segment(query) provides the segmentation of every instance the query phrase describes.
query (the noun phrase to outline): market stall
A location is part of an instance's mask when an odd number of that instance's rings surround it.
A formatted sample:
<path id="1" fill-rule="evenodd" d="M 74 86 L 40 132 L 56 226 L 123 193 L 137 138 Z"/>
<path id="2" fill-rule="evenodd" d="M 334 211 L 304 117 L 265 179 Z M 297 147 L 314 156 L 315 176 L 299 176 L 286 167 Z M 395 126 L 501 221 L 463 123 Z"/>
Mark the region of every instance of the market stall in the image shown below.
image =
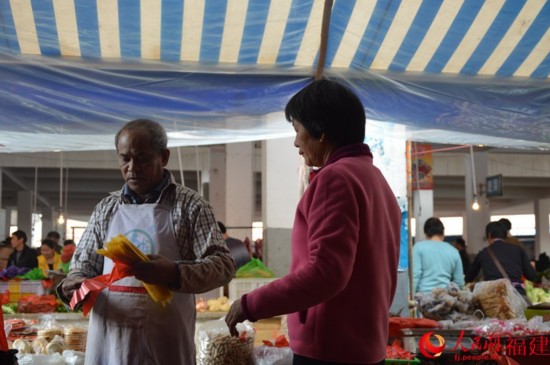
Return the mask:
<path id="1" fill-rule="evenodd" d="M 31 364 L 38 364 L 42 361 L 57 361 L 61 364 L 72 364 L 82 360 L 85 354 L 88 320 L 86 303 L 91 297 L 84 300 L 84 305 L 70 307 L 63 303 L 54 295 L 46 293 L 49 289 L 43 287 L 43 283 L 50 286 L 49 280 L 24 280 L 18 278 L 4 282 L 6 288 L 12 289 L 13 293 L 6 292 L 6 302 L 3 307 L 5 329 L 9 348 L 17 350 L 16 356 L 22 361 L 27 361 Z M 239 300 L 242 295 L 275 280 L 273 272 L 259 260 L 253 259 L 237 271 L 236 276 L 226 287 L 221 287 L 196 295 L 196 348 L 202 350 L 197 352 L 199 364 L 240 364 L 243 358 L 255 359 L 261 364 L 270 364 L 271 360 L 290 356 L 288 345 L 285 317 L 277 317 L 246 324 L 246 330 L 240 335 L 245 336 L 239 339 L 232 339 L 223 319 L 233 301 Z M 162 291 L 155 289 L 151 295 L 152 300 L 160 298 Z M 127 260 L 127 255 L 121 253 L 117 260 Z M 23 293 L 15 288 L 33 288 L 24 291 L 32 291 Z M 220 352 L 230 353 L 229 357 L 220 355 Z M 235 353 L 239 355 L 233 360 Z"/>
<path id="2" fill-rule="evenodd" d="M 4 323 L 9 347 L 18 350 L 17 356 L 36 360 L 32 364 L 37 364 L 48 355 L 52 359 L 70 356 L 80 358 L 84 357 L 88 318 L 80 311 L 69 311 L 63 306 L 64 312 L 19 313 L 16 309 L 11 313 L 4 313 Z M 210 341 L 211 337 L 215 335 L 230 337 L 225 323 L 222 319 L 228 308 L 223 306 L 229 304 L 228 298 L 224 296 L 214 297 L 224 290 L 219 288 L 197 296 L 197 315 L 196 332 L 198 341 L 197 346 L 207 346 L 203 341 Z M 248 351 L 251 357 L 254 351 L 261 351 L 256 357 L 271 358 L 278 356 L 275 349 L 265 349 L 265 347 L 288 348 L 280 351 L 281 355 L 289 354 L 286 332 L 285 317 L 277 317 L 248 324 L 250 347 L 241 351 Z M 215 364 L 217 360 L 210 359 L 212 349 L 202 356 L 208 358 L 204 364 Z M 219 340 L 225 343 L 231 343 L 231 339 Z M 213 328 L 214 333 L 210 333 L 209 328 Z M 246 284 L 250 287 L 249 279 Z M 61 364 L 70 363 L 66 361 Z"/>
<path id="3" fill-rule="evenodd" d="M 422 318 L 391 318 L 390 325 L 391 343 L 388 347 L 389 355 L 394 354 L 400 359 L 410 359 L 411 363 L 434 364 L 493 364 L 497 362 L 513 364 L 541 364 L 548 359 L 550 352 L 547 345 L 550 341 L 550 302 L 536 302 L 530 305 L 512 286 L 505 278 L 492 281 L 479 282 L 472 288 L 460 289 L 453 282 L 446 288 L 438 288 L 429 293 L 416 293 L 415 298 Z M 532 283 L 527 283 L 528 291 L 536 291 L 539 300 L 547 300 L 548 288 L 539 286 L 535 289 Z"/>

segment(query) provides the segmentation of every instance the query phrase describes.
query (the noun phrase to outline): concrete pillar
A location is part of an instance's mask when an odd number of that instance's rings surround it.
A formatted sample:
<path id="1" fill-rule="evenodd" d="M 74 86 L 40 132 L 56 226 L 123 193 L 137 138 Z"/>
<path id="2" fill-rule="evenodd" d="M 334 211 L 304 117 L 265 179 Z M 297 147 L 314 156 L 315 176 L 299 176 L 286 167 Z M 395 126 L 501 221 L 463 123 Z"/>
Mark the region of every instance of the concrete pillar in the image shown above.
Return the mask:
<path id="1" fill-rule="evenodd" d="M 299 199 L 298 193 L 299 187 L 299 177 L 298 173 L 301 160 L 296 149 L 293 144 L 294 138 L 289 138 L 262 141 L 263 154 L 262 159 L 262 212 L 264 223 L 263 257 L 266 264 L 279 277 L 288 273 L 290 265 L 290 237 L 294 219 L 296 207 Z"/>
<path id="2" fill-rule="evenodd" d="M 226 162 L 226 147 L 223 145 L 211 146 L 210 155 L 209 182 L 209 200 L 214 210 L 217 219 L 221 221 L 225 222 L 227 218 L 226 203 L 226 187 L 227 183 Z"/>
<path id="3" fill-rule="evenodd" d="M 49 231 L 56 230 L 56 221 L 57 217 L 55 217 L 55 213 L 53 208 L 44 208 L 42 211 L 42 235 L 45 236 Z"/>
<path id="4" fill-rule="evenodd" d="M 5 236 L 11 235 L 12 217 L 12 209 L 10 208 L 6 208 L 5 211 L 5 216 L 3 221 L 5 225 Z"/>
<path id="5" fill-rule="evenodd" d="M 7 213 L 6 209 L 1 209 L 0 207 L 0 240 L 2 240 L 10 234 L 9 230 L 9 226 L 7 217 Z"/>
<path id="6" fill-rule="evenodd" d="M 482 249 L 487 246 L 485 238 L 485 227 L 490 220 L 489 202 L 482 193 L 479 184 L 484 183 L 488 173 L 488 156 L 486 152 L 474 152 L 475 182 L 475 187 L 480 209 L 476 211 L 471 208 L 474 201 L 474 185 L 471 158 L 469 153 L 465 155 L 465 218 L 463 230 L 464 230 L 464 238 L 468 246 L 468 253 L 475 255 Z"/>
<path id="7" fill-rule="evenodd" d="M 539 254 L 543 252 L 550 253 L 550 197 L 545 199 L 540 199 L 535 201 L 535 218 L 536 220 L 535 225 L 536 229 L 535 242 L 535 259 L 538 259 Z"/>
<path id="8" fill-rule="evenodd" d="M 245 142 L 243 143 L 232 143 L 226 145 L 226 211 L 225 224 L 228 228 L 228 234 L 242 240 L 246 237 L 252 238 L 252 232 L 251 228 L 247 229 L 230 227 L 252 227 L 254 207 L 254 175 L 253 166 L 254 142 Z"/>
<path id="9" fill-rule="evenodd" d="M 29 245 L 32 240 L 32 192 L 28 191 L 19 191 L 17 194 L 17 223 L 18 229 L 24 231 L 27 235 L 27 241 Z"/>
<path id="10" fill-rule="evenodd" d="M 417 242 L 426 239 L 423 229 L 425 222 L 428 218 L 433 217 L 434 211 L 433 190 L 414 190 L 413 193 L 413 216 L 415 219 L 415 242 Z"/>

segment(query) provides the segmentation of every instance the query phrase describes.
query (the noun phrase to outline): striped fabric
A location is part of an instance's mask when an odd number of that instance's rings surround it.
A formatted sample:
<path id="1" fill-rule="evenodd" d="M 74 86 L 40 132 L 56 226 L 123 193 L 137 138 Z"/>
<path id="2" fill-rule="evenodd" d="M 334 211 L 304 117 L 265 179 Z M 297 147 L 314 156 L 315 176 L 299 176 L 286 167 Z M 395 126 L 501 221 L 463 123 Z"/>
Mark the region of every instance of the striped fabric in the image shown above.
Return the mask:
<path id="1" fill-rule="evenodd" d="M 315 68 L 318 60 L 324 0 L 142 0 L 138 1 L 118 0 L 0 0 L 0 54 L 58 56 L 127 61 L 143 60 L 178 61 L 201 65 L 233 65 L 271 69 L 275 72 L 288 72 L 289 67 L 310 71 Z M 326 68 L 335 71 L 346 69 L 441 74 L 480 75 L 494 77 L 524 77 L 548 79 L 550 71 L 550 1 L 539 0 L 335 0 L 332 8 L 329 35 Z"/>

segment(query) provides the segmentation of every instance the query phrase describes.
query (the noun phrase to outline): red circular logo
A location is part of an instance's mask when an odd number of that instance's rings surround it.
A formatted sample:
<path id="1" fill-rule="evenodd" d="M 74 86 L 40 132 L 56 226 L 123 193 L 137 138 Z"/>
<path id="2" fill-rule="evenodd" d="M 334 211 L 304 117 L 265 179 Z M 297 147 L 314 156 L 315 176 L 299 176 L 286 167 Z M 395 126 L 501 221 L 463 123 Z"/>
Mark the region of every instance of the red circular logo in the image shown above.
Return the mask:
<path id="1" fill-rule="evenodd" d="M 443 337 L 433 332 L 427 332 L 420 338 L 419 343 L 419 349 L 423 356 L 427 358 L 431 359 L 439 357 L 442 353 L 445 347 L 445 341 Z M 437 340 L 438 345 L 432 344 L 431 339 L 432 334 Z"/>

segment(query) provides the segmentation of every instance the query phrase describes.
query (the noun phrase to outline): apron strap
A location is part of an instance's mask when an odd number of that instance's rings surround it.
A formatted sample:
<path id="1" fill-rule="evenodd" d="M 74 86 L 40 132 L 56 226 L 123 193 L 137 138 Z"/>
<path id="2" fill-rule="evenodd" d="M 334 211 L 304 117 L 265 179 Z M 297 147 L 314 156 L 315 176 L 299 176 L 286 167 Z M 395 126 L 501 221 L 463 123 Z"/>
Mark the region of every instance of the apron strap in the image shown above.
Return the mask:
<path id="1" fill-rule="evenodd" d="M 110 285 L 109 287 L 109 291 L 112 292 L 123 292 L 130 293 L 147 294 L 147 290 L 143 287 L 122 286 L 118 285 Z"/>

